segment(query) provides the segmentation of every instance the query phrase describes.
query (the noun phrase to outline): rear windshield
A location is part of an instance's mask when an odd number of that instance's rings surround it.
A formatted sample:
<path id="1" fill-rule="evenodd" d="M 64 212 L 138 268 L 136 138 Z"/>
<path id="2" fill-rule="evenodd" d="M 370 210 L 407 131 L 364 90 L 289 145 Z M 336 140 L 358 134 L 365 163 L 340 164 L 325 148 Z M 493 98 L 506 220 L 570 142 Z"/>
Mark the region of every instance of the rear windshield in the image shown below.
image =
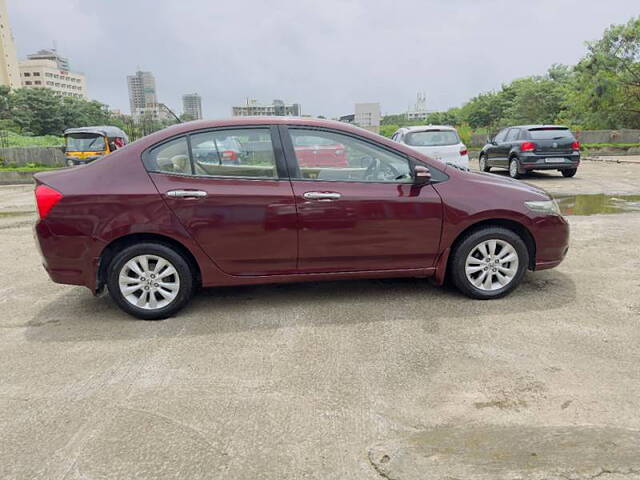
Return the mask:
<path id="1" fill-rule="evenodd" d="M 460 143 L 459 137 L 455 131 L 449 130 L 428 130 L 430 131 L 410 132 L 405 137 L 405 144 L 412 146 L 422 146 L 426 147 L 431 146 L 440 146 L 455 145 Z"/>
<path id="2" fill-rule="evenodd" d="M 536 140 L 557 140 L 567 138 L 573 138 L 573 135 L 569 129 L 565 128 L 542 128 L 540 129 L 530 129 L 529 132 L 531 139 Z"/>

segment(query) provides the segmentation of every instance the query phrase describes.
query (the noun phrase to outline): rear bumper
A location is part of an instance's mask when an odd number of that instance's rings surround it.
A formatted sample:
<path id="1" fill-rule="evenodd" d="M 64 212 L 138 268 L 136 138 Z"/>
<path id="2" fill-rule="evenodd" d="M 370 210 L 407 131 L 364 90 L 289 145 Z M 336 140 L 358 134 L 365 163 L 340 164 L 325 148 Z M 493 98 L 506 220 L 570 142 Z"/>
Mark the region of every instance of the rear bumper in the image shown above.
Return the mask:
<path id="1" fill-rule="evenodd" d="M 568 251 L 569 246 L 570 228 L 568 223 L 565 218 L 559 215 L 548 215 L 535 218 L 533 230 L 536 243 L 536 253 L 535 270 L 541 270 L 553 268 L 559 265 L 564 259 Z"/>
<path id="2" fill-rule="evenodd" d="M 34 235 L 36 243 L 42 258 L 42 264 L 52 281 L 62 284 L 85 286 L 95 292 L 96 287 L 96 275 L 98 264 L 98 258 L 92 258 L 86 238 L 80 236 L 74 237 L 55 233 L 55 228 L 50 227 L 46 222 L 38 221 L 34 227 Z"/>
<path id="3" fill-rule="evenodd" d="M 580 156 L 579 152 L 568 154 L 548 154 L 528 153 L 524 152 L 519 155 L 520 163 L 521 168 L 526 171 L 537 170 L 550 170 L 577 169 L 580 163 Z M 547 159 L 554 159 L 554 162 L 547 162 Z"/>

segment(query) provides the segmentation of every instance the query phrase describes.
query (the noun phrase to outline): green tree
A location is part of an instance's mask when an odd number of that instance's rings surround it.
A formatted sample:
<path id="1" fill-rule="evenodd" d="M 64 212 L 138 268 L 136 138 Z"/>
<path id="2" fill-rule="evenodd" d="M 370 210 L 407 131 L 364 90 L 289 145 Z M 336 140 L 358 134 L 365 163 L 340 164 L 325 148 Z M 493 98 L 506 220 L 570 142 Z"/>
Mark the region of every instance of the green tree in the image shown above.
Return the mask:
<path id="1" fill-rule="evenodd" d="M 587 55 L 575 66 L 576 73 L 572 86 L 568 93 L 568 112 L 567 117 L 575 123 L 587 128 L 640 128 L 640 16 L 623 25 L 613 25 L 606 30 L 601 40 L 587 44 Z"/>
<path id="2" fill-rule="evenodd" d="M 11 93 L 9 100 L 9 104 L 11 113 L 11 117 L 22 129 L 24 133 L 35 135 L 60 135 L 63 129 L 64 124 L 61 97 L 49 89 L 18 89 Z"/>

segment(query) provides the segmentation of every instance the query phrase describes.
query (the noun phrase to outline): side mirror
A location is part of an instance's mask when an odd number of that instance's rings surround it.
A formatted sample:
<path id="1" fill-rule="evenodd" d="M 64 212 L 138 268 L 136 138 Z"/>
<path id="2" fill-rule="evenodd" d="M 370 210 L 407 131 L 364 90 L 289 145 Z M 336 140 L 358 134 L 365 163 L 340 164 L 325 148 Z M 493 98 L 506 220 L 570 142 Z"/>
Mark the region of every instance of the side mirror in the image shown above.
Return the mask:
<path id="1" fill-rule="evenodd" d="M 487 139 L 487 143 L 489 144 L 494 145 L 496 144 L 495 139 L 496 138 L 490 137 L 488 135 Z"/>
<path id="2" fill-rule="evenodd" d="M 428 183 L 431 181 L 431 174 L 429 170 L 426 166 L 416 165 L 414 168 L 414 183 L 420 185 Z"/>

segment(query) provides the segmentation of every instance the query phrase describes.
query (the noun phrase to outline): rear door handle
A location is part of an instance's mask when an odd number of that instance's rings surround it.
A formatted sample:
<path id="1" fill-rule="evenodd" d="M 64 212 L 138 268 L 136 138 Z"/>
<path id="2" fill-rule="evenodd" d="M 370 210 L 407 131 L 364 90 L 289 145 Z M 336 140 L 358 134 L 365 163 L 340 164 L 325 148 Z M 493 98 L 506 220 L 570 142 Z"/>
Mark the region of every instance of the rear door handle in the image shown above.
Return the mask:
<path id="1" fill-rule="evenodd" d="M 207 196 L 207 192 L 198 190 L 171 190 L 166 193 L 167 197 L 178 198 L 203 198 Z"/>
<path id="2" fill-rule="evenodd" d="M 303 194 L 303 198 L 310 200 L 336 200 L 341 198 L 341 194 L 336 192 L 307 192 Z"/>

